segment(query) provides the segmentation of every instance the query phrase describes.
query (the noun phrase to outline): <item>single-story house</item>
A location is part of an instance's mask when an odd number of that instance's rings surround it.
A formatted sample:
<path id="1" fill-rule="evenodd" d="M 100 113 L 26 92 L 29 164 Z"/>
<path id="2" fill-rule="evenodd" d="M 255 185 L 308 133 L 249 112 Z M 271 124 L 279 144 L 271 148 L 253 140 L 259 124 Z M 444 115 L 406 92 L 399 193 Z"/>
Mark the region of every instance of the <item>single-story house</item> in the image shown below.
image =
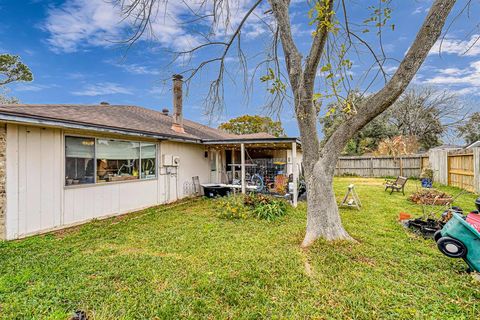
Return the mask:
<path id="1" fill-rule="evenodd" d="M 161 112 L 136 106 L 111 105 L 107 103 L 96 105 L 0 105 L 0 239 L 14 239 L 80 224 L 90 220 L 104 218 L 174 201 L 195 194 L 194 176 L 201 183 L 239 183 L 245 193 L 249 178 L 249 168 L 256 168 L 266 180 L 268 168 L 275 167 L 275 173 L 290 174 L 297 182 L 301 160 L 301 147 L 297 138 L 283 137 L 278 138 L 266 134 L 234 135 L 183 118 L 181 77 L 175 76 L 173 82 L 173 115 L 166 108 Z"/>

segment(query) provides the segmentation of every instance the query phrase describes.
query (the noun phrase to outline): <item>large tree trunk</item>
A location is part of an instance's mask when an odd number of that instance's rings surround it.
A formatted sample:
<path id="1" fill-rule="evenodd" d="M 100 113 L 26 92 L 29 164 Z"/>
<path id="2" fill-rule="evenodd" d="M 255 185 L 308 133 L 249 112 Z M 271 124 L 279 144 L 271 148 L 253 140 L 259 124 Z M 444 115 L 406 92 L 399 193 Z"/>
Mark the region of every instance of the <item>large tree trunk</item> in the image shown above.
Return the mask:
<path id="1" fill-rule="evenodd" d="M 323 160 L 319 160 L 315 165 L 312 172 L 306 172 L 307 188 L 308 192 L 307 213 L 307 226 L 305 238 L 302 243 L 302 247 L 309 247 L 317 238 L 323 238 L 327 240 L 353 240 L 343 227 L 336 200 L 333 187 L 333 179 L 334 173 L 330 166 L 324 164 Z"/>
<path id="2" fill-rule="evenodd" d="M 305 62 L 293 39 L 289 11 L 290 0 L 269 0 L 273 12 L 277 21 L 291 87 L 294 94 L 296 115 L 302 141 L 303 161 L 307 183 L 307 230 L 302 246 L 307 247 L 320 237 L 330 240 L 352 239 L 345 230 L 342 225 L 333 189 L 333 181 L 334 169 L 339 156 L 349 139 L 373 119 L 387 109 L 405 89 L 411 81 L 440 35 L 447 17 L 456 1 L 452 0 L 435 0 L 426 18 L 413 43 L 393 76 L 383 88 L 371 96 L 358 108 L 359 112 L 340 125 L 324 144 L 321 148 L 317 132 L 317 112 L 312 100 L 316 73 L 321 56 L 324 52 L 325 43 L 329 33 L 328 26 L 332 15 L 323 15 L 327 21 L 322 21 L 317 24 L 317 28 L 309 54 Z M 333 0 L 329 0 L 327 12 L 333 10 Z"/>
<path id="3" fill-rule="evenodd" d="M 311 95 L 314 90 L 308 90 L 308 86 L 303 86 L 295 90 L 296 97 L 300 97 L 296 100 L 297 120 L 302 140 L 303 160 L 307 190 L 307 225 L 305 238 L 302 243 L 302 247 L 308 247 L 317 239 L 321 237 L 330 240 L 353 240 L 343 227 L 342 224 L 333 188 L 333 180 L 336 161 L 325 161 L 321 156 L 320 147 L 316 131 L 317 117 Z"/>

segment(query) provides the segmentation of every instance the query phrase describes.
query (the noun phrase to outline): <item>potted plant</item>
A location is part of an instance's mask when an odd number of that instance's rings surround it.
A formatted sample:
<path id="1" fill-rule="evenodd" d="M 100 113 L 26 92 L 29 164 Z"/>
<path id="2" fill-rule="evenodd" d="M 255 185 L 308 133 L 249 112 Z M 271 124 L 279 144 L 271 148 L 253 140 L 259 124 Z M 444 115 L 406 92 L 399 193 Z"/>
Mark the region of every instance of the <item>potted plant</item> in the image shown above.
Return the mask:
<path id="1" fill-rule="evenodd" d="M 422 187 L 427 188 L 432 188 L 433 180 L 433 170 L 429 167 L 427 167 L 423 169 L 421 175 L 420 175 Z"/>

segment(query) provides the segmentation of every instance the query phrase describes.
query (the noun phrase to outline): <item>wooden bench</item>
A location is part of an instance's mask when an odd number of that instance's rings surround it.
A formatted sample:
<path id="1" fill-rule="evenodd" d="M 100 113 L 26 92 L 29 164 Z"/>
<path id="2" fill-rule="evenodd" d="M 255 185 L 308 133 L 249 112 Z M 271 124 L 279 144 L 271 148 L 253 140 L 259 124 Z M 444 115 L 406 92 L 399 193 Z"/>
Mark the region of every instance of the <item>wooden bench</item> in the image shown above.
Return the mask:
<path id="1" fill-rule="evenodd" d="M 390 180 L 386 180 L 385 187 L 385 191 L 389 190 L 387 189 L 391 189 L 390 195 L 391 194 L 395 191 L 400 192 L 400 191 L 405 195 L 404 189 L 408 178 L 400 176 L 394 181 Z"/>

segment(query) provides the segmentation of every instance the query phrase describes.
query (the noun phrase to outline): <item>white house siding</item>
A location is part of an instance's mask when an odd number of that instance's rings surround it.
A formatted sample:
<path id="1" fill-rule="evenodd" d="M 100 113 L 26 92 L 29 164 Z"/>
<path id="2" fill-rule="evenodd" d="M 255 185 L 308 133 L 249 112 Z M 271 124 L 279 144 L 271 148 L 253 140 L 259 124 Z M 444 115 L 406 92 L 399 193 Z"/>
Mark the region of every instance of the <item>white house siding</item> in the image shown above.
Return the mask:
<path id="1" fill-rule="evenodd" d="M 180 143 L 168 141 L 163 141 L 160 148 L 162 154 L 165 154 L 180 157 L 180 162 L 178 168 L 169 169 L 171 173 L 163 166 L 160 170 L 159 182 L 160 186 L 160 198 L 162 202 L 168 202 L 175 201 L 178 193 L 178 197 L 181 198 L 189 195 L 193 189 L 192 180 L 193 176 L 199 176 L 200 182 L 205 183 L 210 182 L 210 165 L 209 158 L 205 156 L 205 149 L 204 145 Z M 160 157 L 160 162 L 163 160 Z"/>
<path id="2" fill-rule="evenodd" d="M 61 130 L 57 129 L 46 129 L 38 127 L 30 127 L 7 124 L 7 182 L 6 187 L 7 191 L 6 238 L 11 240 L 33 233 L 62 225 L 63 180 L 63 167 L 62 152 L 63 140 Z"/>
<path id="3" fill-rule="evenodd" d="M 176 200 L 191 194 L 193 176 L 199 176 L 201 182 L 210 182 L 210 166 L 202 145 L 173 142 L 157 142 L 157 179 L 64 187 L 64 132 L 60 129 L 7 124 L 7 177 L 6 188 L 7 192 L 6 239 L 14 239 L 37 233 L 82 223 L 95 218 L 102 218 L 125 213 Z M 162 165 L 162 153 L 180 157 L 179 167 L 168 169 Z"/>
<path id="4" fill-rule="evenodd" d="M 106 184 L 68 188 L 65 189 L 64 210 L 64 225 L 71 225 L 91 220 L 95 218 L 99 218 L 121 214 L 138 210 L 159 204 L 158 197 L 158 182 L 156 179 L 131 182 L 125 182 Z"/>

